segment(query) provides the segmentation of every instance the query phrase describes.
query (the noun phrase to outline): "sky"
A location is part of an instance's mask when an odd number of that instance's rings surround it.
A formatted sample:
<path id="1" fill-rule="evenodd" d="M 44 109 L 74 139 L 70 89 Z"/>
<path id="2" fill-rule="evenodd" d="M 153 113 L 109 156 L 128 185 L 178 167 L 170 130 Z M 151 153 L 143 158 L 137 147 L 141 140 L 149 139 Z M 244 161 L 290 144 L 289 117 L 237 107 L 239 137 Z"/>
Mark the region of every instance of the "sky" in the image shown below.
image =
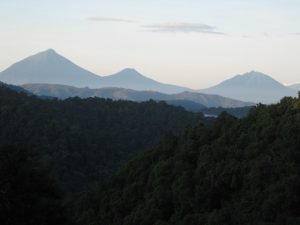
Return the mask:
<path id="1" fill-rule="evenodd" d="M 115 73 L 125 68 L 135 68 L 143 74 L 158 81 L 198 89 L 208 87 L 216 84 L 235 75 L 240 74 L 253 70 L 265 73 L 285 84 L 300 82 L 300 0 L 139 0 L 9 0 L 0 0 L 0 72 L 12 64 L 30 55 L 52 48 L 78 65 L 100 75 L 107 75 Z"/>

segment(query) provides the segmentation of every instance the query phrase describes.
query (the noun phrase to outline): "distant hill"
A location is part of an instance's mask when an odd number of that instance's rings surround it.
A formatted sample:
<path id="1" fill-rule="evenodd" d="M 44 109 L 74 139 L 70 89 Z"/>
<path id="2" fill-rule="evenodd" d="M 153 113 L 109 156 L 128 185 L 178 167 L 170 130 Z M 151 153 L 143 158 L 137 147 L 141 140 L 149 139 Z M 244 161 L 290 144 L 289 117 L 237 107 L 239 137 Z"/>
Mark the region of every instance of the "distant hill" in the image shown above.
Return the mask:
<path id="1" fill-rule="evenodd" d="M 8 88 L 15 91 L 19 93 L 24 93 L 30 95 L 32 95 L 32 93 L 27 90 L 26 90 L 23 88 L 19 86 L 6 84 L 7 83 L 0 82 L 0 88 Z"/>
<path id="2" fill-rule="evenodd" d="M 299 91 L 300 91 L 300 83 L 296 83 L 298 84 L 289 85 L 288 87 L 294 90 Z"/>
<path id="3" fill-rule="evenodd" d="M 238 75 L 230 79 L 226 80 L 215 86 L 205 89 L 199 91 L 201 92 L 211 94 L 216 94 L 231 98 L 240 100 L 242 101 L 259 102 L 268 104 L 278 102 L 282 97 L 287 96 L 296 96 L 296 91 L 289 88 L 280 83 L 269 76 L 259 72 L 252 71 L 242 75 Z"/>
<path id="4" fill-rule="evenodd" d="M 211 95 L 199 93 L 189 92 L 184 92 L 177 94 L 166 94 L 158 92 L 150 91 L 137 91 L 128 89 L 118 88 L 105 88 L 99 89 L 79 88 L 68 86 L 62 85 L 40 84 L 27 84 L 22 86 L 25 89 L 37 95 L 44 96 L 49 96 L 64 99 L 69 97 L 73 97 L 77 96 L 81 98 L 96 97 L 108 98 L 116 100 L 120 99 L 125 100 L 138 101 L 136 102 L 146 101 L 151 99 L 161 101 L 166 101 L 174 105 L 180 105 L 186 108 L 196 107 L 196 103 L 198 108 L 205 107 L 218 107 L 231 108 L 248 106 L 253 105 L 253 103 L 240 101 L 231 99 L 216 95 Z"/>
<path id="5" fill-rule="evenodd" d="M 203 110 L 207 108 L 207 107 L 202 104 L 187 100 L 167 100 L 166 103 L 170 105 L 176 106 L 180 106 L 184 108 L 188 111 L 195 112 L 201 112 L 201 110 Z"/>
<path id="6" fill-rule="evenodd" d="M 8 84 L 21 85 L 29 83 L 58 84 L 79 87 L 99 88 L 108 87 L 118 87 L 137 90 L 148 90 L 157 91 L 165 93 L 178 93 L 184 91 L 189 91 L 190 89 L 173 85 L 161 83 L 146 77 L 133 69 L 125 69 L 113 75 L 107 76 L 100 76 L 86 70 L 78 66 L 66 58 L 60 55 L 52 49 L 41 52 L 20 61 L 14 64 L 7 69 L 0 73 L 0 80 Z"/>

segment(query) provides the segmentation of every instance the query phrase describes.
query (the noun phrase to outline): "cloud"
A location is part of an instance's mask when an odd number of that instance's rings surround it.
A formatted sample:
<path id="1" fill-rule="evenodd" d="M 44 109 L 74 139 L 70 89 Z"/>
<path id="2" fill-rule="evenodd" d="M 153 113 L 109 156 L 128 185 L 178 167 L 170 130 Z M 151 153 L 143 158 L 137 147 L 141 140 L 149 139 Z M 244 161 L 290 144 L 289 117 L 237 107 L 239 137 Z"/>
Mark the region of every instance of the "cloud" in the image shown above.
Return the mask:
<path id="1" fill-rule="evenodd" d="M 198 23 L 186 23 L 180 22 L 182 23 L 163 23 L 148 25 L 142 26 L 149 32 L 172 32 L 191 33 L 205 33 L 210 34 L 225 35 L 227 34 L 217 31 L 216 27 L 204 24 Z"/>
<path id="2" fill-rule="evenodd" d="M 125 23 L 132 23 L 136 22 L 136 21 L 124 19 L 118 18 L 102 17 L 92 17 L 88 18 L 89 21 L 100 22 L 110 22 Z"/>

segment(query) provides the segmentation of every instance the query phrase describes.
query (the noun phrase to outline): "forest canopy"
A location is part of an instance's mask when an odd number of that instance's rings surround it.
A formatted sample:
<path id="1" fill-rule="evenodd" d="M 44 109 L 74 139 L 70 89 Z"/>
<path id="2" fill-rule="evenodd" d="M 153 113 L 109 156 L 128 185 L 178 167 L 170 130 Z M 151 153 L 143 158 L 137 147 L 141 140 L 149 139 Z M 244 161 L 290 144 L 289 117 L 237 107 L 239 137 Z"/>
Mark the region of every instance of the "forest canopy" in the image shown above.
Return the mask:
<path id="1" fill-rule="evenodd" d="M 0 86 L 0 146 L 12 145 L 25 147 L 38 156 L 40 162 L 50 168 L 53 175 L 63 189 L 68 192 L 81 191 L 94 183 L 110 177 L 119 167 L 134 156 L 156 145 L 163 134 L 169 130 L 179 134 L 188 124 L 192 124 L 203 119 L 202 114 L 187 112 L 183 108 L 170 106 L 163 102 L 150 101 L 142 103 L 137 103 L 129 101 L 113 101 L 108 99 L 92 98 L 85 99 L 71 98 L 65 100 L 49 99 L 43 99 L 23 93 L 18 89 L 18 93 L 10 87 Z"/>
<path id="2" fill-rule="evenodd" d="M 239 225 L 300 225 L 300 98 L 285 97 L 280 103 L 268 106 L 260 104 L 251 109 L 247 117 L 238 119 L 224 112 L 214 121 L 206 122 L 201 114 L 189 113 L 179 107 L 173 107 L 161 102 L 136 103 L 127 101 L 115 101 L 96 98 L 85 99 L 73 98 L 62 101 L 54 99 L 43 99 L 23 93 L 18 93 L 8 88 L 0 87 L 0 218 L 4 225 L 58 224 L 93 225 Z"/>
<path id="3" fill-rule="evenodd" d="M 158 147 L 141 155 L 123 167 L 107 186 L 99 188 L 83 197 L 81 201 L 86 208 L 80 208 L 80 212 L 89 211 L 89 219 L 78 216 L 78 221 L 102 225 L 108 224 L 115 225 L 200 225 L 239 225 L 243 224 L 256 225 L 300 225 L 300 100 L 288 97 L 281 100 L 279 104 L 267 106 L 259 105 L 252 109 L 247 117 L 243 119 L 237 119 L 224 112 L 210 127 L 202 124 L 187 128 L 183 135 L 168 135 L 163 138 Z"/>

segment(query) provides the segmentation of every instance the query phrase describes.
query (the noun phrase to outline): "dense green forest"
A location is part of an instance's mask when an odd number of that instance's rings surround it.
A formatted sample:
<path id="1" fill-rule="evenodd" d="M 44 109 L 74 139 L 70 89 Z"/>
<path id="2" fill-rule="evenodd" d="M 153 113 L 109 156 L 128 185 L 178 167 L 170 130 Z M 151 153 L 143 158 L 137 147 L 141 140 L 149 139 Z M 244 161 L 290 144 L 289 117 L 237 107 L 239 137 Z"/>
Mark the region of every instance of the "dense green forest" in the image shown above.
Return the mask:
<path id="1" fill-rule="evenodd" d="M 224 112 L 226 112 L 229 114 L 235 116 L 233 117 L 241 118 L 246 117 L 253 106 L 244 106 L 246 107 L 230 108 L 214 107 L 208 108 L 204 108 L 200 110 L 198 110 L 198 112 L 202 112 L 205 115 L 213 116 L 217 116 Z"/>
<path id="2" fill-rule="evenodd" d="M 25 147 L 38 156 L 39 161 L 47 167 L 51 168 L 51 173 L 58 181 L 63 190 L 70 192 L 83 190 L 95 181 L 100 182 L 113 174 L 119 166 L 138 153 L 146 150 L 157 144 L 161 136 L 168 130 L 179 133 L 183 130 L 186 125 L 202 120 L 201 114 L 190 113 L 179 107 L 173 107 L 161 102 L 148 101 L 141 104 L 129 101 L 115 101 L 96 98 L 90 98 L 86 99 L 74 98 L 63 100 L 43 99 L 13 90 L 3 85 L 0 89 L 0 146 L 12 145 Z"/>
<path id="3" fill-rule="evenodd" d="M 54 225 L 66 225 L 71 224 L 69 218 L 67 210 L 63 203 L 64 201 L 64 195 L 55 180 L 50 175 L 49 170 L 39 163 L 37 158 L 26 148 L 10 146 L 0 147 L 0 225 Z"/>
<path id="4" fill-rule="evenodd" d="M 72 98 L 65 100 L 42 99 L 4 87 L 0 88 L 0 224 L 9 225 L 70 225 L 257 225 L 300 225 L 300 98 L 285 97 L 279 104 L 267 106 L 259 104 L 251 109 L 248 116 L 242 119 L 238 119 L 226 113 L 222 113 L 215 121 L 208 123 L 199 114 L 189 113 L 179 107 L 173 107 L 161 102 L 136 103 L 127 101 L 114 101 L 95 98 L 84 99 Z"/>
<path id="5" fill-rule="evenodd" d="M 300 99 L 283 98 L 279 104 L 270 106 L 260 105 L 252 109 L 247 117 L 243 119 L 237 119 L 223 112 L 212 126 L 199 125 L 187 128 L 182 136 L 165 135 L 158 147 L 141 155 L 121 169 L 111 182 L 85 195 L 77 205 L 82 207 L 77 208 L 78 221 L 82 224 L 117 225 L 250 225 L 300 225 Z"/>

